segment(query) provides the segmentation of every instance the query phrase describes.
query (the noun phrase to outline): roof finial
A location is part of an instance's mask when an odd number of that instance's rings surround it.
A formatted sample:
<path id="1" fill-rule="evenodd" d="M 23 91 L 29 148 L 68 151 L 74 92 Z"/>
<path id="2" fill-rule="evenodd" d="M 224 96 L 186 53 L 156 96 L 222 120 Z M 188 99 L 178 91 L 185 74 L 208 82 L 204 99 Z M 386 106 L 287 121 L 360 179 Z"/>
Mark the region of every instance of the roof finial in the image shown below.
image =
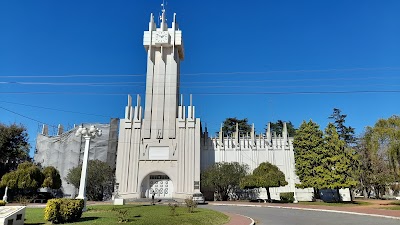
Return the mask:
<path id="1" fill-rule="evenodd" d="M 161 10 L 163 14 L 165 11 L 165 7 L 167 3 L 166 4 L 165 0 L 163 0 L 163 3 L 161 4 L 162 10 Z"/>
<path id="2" fill-rule="evenodd" d="M 164 24 L 166 21 L 165 11 L 166 11 L 165 7 L 167 4 L 168 3 L 164 0 L 163 1 L 161 5 L 161 15 L 159 15 L 159 25 L 162 24 Z"/>

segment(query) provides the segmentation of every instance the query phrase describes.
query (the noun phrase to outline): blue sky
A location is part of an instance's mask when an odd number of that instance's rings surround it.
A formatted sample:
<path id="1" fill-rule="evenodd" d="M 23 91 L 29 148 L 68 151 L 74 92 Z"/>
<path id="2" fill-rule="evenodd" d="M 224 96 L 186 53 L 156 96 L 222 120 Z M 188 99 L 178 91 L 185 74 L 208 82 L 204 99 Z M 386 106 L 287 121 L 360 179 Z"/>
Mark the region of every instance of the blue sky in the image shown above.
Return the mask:
<path id="1" fill-rule="evenodd" d="M 356 128 L 357 134 L 361 134 L 365 126 L 372 126 L 378 119 L 400 114 L 400 16 L 400 1 L 337 0 L 333 1 L 283 1 L 225 1 L 171 1 L 167 5 L 168 19 L 172 22 L 172 13 L 176 12 L 180 27 L 183 31 L 186 57 L 182 64 L 181 91 L 185 96 L 186 106 L 191 92 L 197 115 L 212 133 L 218 130 L 221 122 L 228 117 L 248 118 L 250 123 L 254 123 L 258 132 L 263 132 L 266 122 L 280 120 L 291 121 L 297 127 L 305 120 L 313 119 L 324 129 L 334 106 L 348 115 L 346 123 Z M 157 16 L 160 11 L 160 0 L 135 1 L 120 0 L 116 1 L 60 1 L 40 0 L 12 1 L 0 0 L 0 123 L 23 123 L 28 129 L 31 145 L 35 146 L 35 137 L 42 122 L 52 125 L 62 124 L 67 127 L 84 122 L 108 122 L 110 117 L 123 118 L 128 95 L 144 94 L 146 65 L 146 53 L 142 45 L 143 31 L 147 29 L 151 11 Z"/>

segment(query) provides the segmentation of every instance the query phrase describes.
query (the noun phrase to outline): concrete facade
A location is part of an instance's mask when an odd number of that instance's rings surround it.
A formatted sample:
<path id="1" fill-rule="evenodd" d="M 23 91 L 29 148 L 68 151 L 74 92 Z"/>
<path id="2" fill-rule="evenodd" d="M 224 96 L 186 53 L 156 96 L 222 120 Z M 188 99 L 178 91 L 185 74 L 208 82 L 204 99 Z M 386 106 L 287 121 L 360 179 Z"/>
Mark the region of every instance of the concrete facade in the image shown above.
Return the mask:
<path id="1" fill-rule="evenodd" d="M 295 173 L 295 163 L 293 147 L 293 137 L 289 137 L 285 122 L 282 134 L 272 133 L 269 124 L 265 134 L 255 134 L 254 124 L 251 132 L 247 134 L 240 134 L 237 126 L 236 131 L 232 136 L 225 136 L 221 129 L 217 137 L 211 138 L 206 131 L 202 134 L 201 151 L 201 170 L 205 169 L 212 164 L 216 162 L 238 162 L 249 166 L 251 172 L 260 164 L 267 161 L 277 166 L 285 175 L 288 185 L 276 188 L 270 188 L 271 198 L 279 201 L 281 192 L 295 192 L 297 201 L 311 201 L 313 196 L 313 188 L 301 189 L 295 188 L 295 183 L 301 183 Z M 267 194 L 265 188 L 259 188 L 252 198 L 259 199 L 267 199 Z"/>
<path id="2" fill-rule="evenodd" d="M 125 118 L 120 120 L 120 126 L 116 168 L 116 182 L 119 196 L 124 199 L 150 198 L 154 191 L 157 198 L 185 198 L 189 195 L 200 191 L 200 171 L 217 162 L 237 162 L 249 165 L 251 172 L 261 163 L 267 161 L 276 165 L 284 172 L 288 183 L 287 187 L 271 188 L 271 198 L 279 199 L 279 192 L 295 192 L 298 200 L 312 200 L 312 189 L 295 189 L 295 183 L 299 182 L 294 170 L 293 138 L 287 136 L 286 123 L 282 134 L 272 134 L 269 128 L 265 135 L 255 135 L 254 128 L 250 134 L 239 134 L 238 129 L 232 137 L 224 136 L 222 129 L 217 138 L 210 138 L 207 132 L 201 132 L 200 119 L 195 117 L 195 109 L 190 96 L 190 105 L 186 107 L 182 105 L 183 101 L 182 97 L 179 105 L 179 91 L 180 63 L 184 56 L 182 33 L 178 28 L 175 13 L 171 29 L 167 26 L 165 18 L 165 11 L 163 11 L 159 27 L 155 26 L 153 14 L 150 18 L 149 30 L 144 32 L 143 44 L 147 52 L 147 68 L 145 106 L 144 115 L 141 103 L 140 96 L 137 96 L 136 106 L 132 107 L 132 98 L 128 95 L 128 103 L 125 110 Z M 264 189 L 260 189 L 259 195 L 266 193 Z"/>
<path id="3" fill-rule="evenodd" d="M 144 114 L 141 106 L 140 96 L 138 96 L 136 106 L 132 107 L 132 100 L 129 95 L 125 113 L 125 118 L 120 120 L 120 127 L 116 169 L 116 179 L 119 197 L 126 199 L 149 197 L 154 193 L 157 198 L 184 198 L 200 190 L 200 119 L 195 117 L 195 107 L 191 104 L 187 107 L 183 106 L 181 96 L 181 105 L 178 105 L 179 97 L 179 89 L 180 63 L 184 58 L 184 51 L 182 33 L 178 28 L 175 14 L 172 23 L 172 27 L 168 28 L 165 17 L 165 11 L 163 11 L 159 28 L 154 22 L 154 15 L 150 16 L 149 30 L 144 32 L 143 44 L 147 52 L 147 68 L 145 106 Z"/>
<path id="4" fill-rule="evenodd" d="M 47 125 L 44 125 L 41 133 L 37 135 L 36 148 L 34 156 L 34 162 L 39 163 L 44 167 L 49 166 L 53 166 L 59 171 L 62 181 L 62 185 L 61 189 L 65 197 L 74 198 L 77 194 L 77 189 L 66 181 L 66 177 L 71 169 L 82 163 L 84 151 L 85 141 L 81 136 L 77 137 L 76 138 L 75 133 L 78 127 L 76 127 L 64 132 L 62 126 L 59 124 L 57 135 L 53 136 L 49 135 Z M 94 125 L 102 130 L 103 135 L 91 140 L 91 143 L 89 151 L 89 160 L 99 160 L 105 162 L 113 169 L 115 168 L 117 146 L 118 130 L 118 119 L 111 119 L 109 124 L 101 124 L 97 123 L 89 124 L 81 124 L 84 126 Z"/>

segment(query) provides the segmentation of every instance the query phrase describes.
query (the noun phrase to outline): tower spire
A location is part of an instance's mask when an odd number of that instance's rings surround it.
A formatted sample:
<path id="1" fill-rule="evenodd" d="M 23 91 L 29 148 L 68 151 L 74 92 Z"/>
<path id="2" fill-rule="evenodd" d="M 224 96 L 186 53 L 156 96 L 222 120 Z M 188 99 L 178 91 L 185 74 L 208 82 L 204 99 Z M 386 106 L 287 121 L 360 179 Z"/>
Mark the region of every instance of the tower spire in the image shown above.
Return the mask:
<path id="1" fill-rule="evenodd" d="M 163 0 L 162 4 L 161 5 L 162 10 L 161 10 L 163 14 L 165 12 L 165 8 L 166 4 L 165 0 Z"/>
<path id="2" fill-rule="evenodd" d="M 165 7 L 167 3 L 165 2 L 167 1 L 163 0 L 162 4 L 161 5 L 161 14 L 159 19 L 160 23 L 160 26 L 161 30 L 166 30 L 167 26 L 166 25 L 166 14 L 165 16 L 166 12 L 165 14 L 166 10 Z"/>

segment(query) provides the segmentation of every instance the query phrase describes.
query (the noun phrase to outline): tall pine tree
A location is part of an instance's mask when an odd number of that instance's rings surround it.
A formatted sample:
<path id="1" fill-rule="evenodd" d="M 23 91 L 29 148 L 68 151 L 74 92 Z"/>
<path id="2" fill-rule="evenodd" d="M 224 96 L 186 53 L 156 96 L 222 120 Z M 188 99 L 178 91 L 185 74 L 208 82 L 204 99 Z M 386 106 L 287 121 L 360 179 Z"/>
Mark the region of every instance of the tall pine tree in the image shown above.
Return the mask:
<path id="1" fill-rule="evenodd" d="M 324 139 L 324 155 L 321 164 L 318 168 L 318 177 L 320 177 L 319 182 L 317 187 L 321 189 L 336 189 L 337 191 L 341 188 L 349 188 L 354 187 L 357 183 L 353 176 L 352 165 L 353 156 L 352 152 L 348 147 L 347 149 L 345 141 L 341 140 L 338 134 L 334 125 L 329 123 L 325 130 Z"/>
<path id="2" fill-rule="evenodd" d="M 351 146 L 355 144 L 356 142 L 355 134 L 355 130 L 353 127 L 349 126 L 345 126 L 346 119 L 347 115 L 343 114 L 341 110 L 337 108 L 334 108 L 333 111 L 332 115 L 327 118 L 332 119 L 333 119 L 337 133 L 339 134 L 340 139 L 346 142 L 347 146 Z"/>
<path id="3" fill-rule="evenodd" d="M 295 164 L 296 173 L 300 180 L 301 184 L 296 185 L 301 188 L 313 187 L 317 187 L 318 183 L 317 178 L 317 173 L 316 168 L 321 164 L 324 148 L 323 136 L 323 132 L 320 130 L 319 125 L 310 120 L 308 123 L 304 121 L 296 132 L 293 143 L 294 150 Z"/>

